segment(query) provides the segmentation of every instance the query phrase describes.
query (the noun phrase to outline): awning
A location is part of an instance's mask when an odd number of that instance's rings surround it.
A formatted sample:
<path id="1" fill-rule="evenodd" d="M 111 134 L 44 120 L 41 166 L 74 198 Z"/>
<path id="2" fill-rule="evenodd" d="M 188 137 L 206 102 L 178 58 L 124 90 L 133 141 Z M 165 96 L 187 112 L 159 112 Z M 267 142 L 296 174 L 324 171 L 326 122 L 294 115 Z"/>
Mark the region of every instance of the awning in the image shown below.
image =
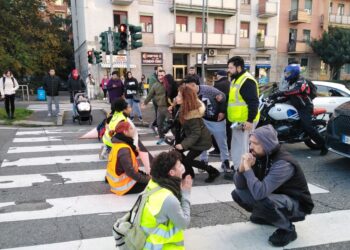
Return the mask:
<path id="1" fill-rule="evenodd" d="M 269 64 L 256 64 L 256 68 L 271 68 L 271 65 Z"/>

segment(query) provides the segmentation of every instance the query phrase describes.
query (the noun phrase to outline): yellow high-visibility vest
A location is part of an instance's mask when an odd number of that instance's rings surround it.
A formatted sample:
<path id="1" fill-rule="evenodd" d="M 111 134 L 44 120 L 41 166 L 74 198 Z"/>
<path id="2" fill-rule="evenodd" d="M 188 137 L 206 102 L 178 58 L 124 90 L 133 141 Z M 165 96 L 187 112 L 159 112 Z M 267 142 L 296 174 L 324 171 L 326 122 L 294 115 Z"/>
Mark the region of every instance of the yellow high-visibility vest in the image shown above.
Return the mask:
<path id="1" fill-rule="evenodd" d="M 166 250 L 184 250 L 184 230 L 175 227 L 171 221 L 165 224 L 157 224 L 156 216 L 160 211 L 164 202 L 169 195 L 173 195 L 171 191 L 167 189 L 162 188 L 149 196 L 148 200 L 145 204 L 142 214 L 141 219 L 141 226 L 145 233 L 147 237 L 145 245 L 143 250 L 159 249 Z M 145 190 L 151 190 L 159 186 L 158 184 L 151 180 L 150 180 Z"/>
<path id="2" fill-rule="evenodd" d="M 130 150 L 132 161 L 133 166 L 136 172 L 138 172 L 139 166 L 136 157 L 135 153 L 133 151 L 130 146 L 125 143 L 114 143 L 112 147 L 112 149 L 109 155 L 107 166 L 107 172 L 106 177 L 110 186 L 112 192 L 118 195 L 123 195 L 131 189 L 136 183 L 136 181 L 128 176 L 127 176 L 125 172 L 120 175 L 117 174 L 116 171 L 117 166 L 116 166 L 118 158 L 118 154 L 119 150 L 123 148 L 127 148 Z"/>
<path id="3" fill-rule="evenodd" d="M 237 80 L 232 80 L 230 87 L 228 103 L 227 112 L 228 120 L 231 122 L 246 122 L 248 118 L 248 107 L 241 95 L 240 93 L 240 89 L 247 79 L 250 79 L 254 81 L 256 85 L 258 97 L 259 95 L 259 90 L 257 81 L 254 78 L 250 73 L 246 72 L 240 76 Z M 260 116 L 260 112 L 258 110 L 258 112 L 255 118 L 254 117 L 254 122 L 260 121 L 259 120 Z"/>
<path id="4" fill-rule="evenodd" d="M 111 147 L 113 146 L 113 144 L 111 140 L 111 138 L 109 134 L 110 131 L 115 129 L 116 125 L 121 121 L 125 121 L 127 119 L 123 113 L 124 112 L 115 112 L 112 117 L 109 123 L 106 127 L 105 133 L 104 134 L 102 138 L 103 143 L 108 146 Z"/>

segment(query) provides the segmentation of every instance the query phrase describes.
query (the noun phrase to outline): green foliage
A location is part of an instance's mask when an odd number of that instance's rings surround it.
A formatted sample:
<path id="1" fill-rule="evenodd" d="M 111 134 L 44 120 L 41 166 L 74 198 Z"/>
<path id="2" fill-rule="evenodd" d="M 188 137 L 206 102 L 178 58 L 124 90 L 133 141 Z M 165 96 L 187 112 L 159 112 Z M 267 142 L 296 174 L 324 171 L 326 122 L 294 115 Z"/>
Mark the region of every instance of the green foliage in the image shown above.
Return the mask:
<path id="1" fill-rule="evenodd" d="M 0 109 L 0 120 L 5 120 L 5 124 L 10 124 L 14 121 L 24 120 L 30 116 L 33 112 L 34 111 L 23 108 L 16 108 L 15 111 L 15 115 L 14 113 L 15 119 L 13 120 L 9 120 L 7 119 L 7 115 L 5 109 L 1 108 Z"/>
<path id="2" fill-rule="evenodd" d="M 69 31 L 62 29 L 62 24 L 70 26 L 70 20 L 63 19 L 52 15 L 47 12 L 42 0 L 0 0 L 0 53 L 1 57 L 0 64 L 0 71 L 10 68 L 14 73 L 16 77 L 20 80 L 26 77 L 41 76 L 48 72 L 49 67 L 54 68 L 58 76 L 66 76 L 72 67 L 73 50 L 72 43 L 69 38 Z"/>
<path id="3" fill-rule="evenodd" d="M 321 59 L 323 61 L 330 66 L 331 72 L 331 79 L 338 79 L 341 67 L 345 64 L 350 63 L 350 30 L 346 29 L 336 28 L 331 27 L 328 32 L 324 32 L 319 40 L 314 40 L 310 43 L 313 50 Z"/>

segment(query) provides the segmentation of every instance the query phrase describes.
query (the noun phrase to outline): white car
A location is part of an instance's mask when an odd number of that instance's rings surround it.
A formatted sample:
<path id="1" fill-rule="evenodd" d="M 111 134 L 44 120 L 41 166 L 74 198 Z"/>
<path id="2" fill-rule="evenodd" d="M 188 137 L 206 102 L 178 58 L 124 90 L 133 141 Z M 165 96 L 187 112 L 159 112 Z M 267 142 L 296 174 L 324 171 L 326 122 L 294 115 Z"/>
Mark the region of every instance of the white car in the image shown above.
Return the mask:
<path id="1" fill-rule="evenodd" d="M 345 85 L 331 82 L 317 81 L 312 81 L 317 88 L 317 96 L 313 101 L 314 107 L 317 108 L 325 108 L 328 114 L 329 113 L 333 113 L 335 108 L 345 102 L 350 101 L 350 91 Z"/>

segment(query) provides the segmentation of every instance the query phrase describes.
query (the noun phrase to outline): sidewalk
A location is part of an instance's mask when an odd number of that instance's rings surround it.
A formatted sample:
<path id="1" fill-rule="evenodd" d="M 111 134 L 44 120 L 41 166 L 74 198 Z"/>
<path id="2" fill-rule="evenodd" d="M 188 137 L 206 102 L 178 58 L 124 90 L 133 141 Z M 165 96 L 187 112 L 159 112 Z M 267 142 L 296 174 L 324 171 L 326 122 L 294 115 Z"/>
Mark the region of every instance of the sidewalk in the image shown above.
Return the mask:
<path id="1" fill-rule="evenodd" d="M 66 121 L 70 120 L 72 107 L 72 104 L 70 103 L 69 96 L 62 95 L 60 98 L 60 111 L 61 115 L 57 117 L 48 117 L 47 106 L 47 101 L 16 101 L 15 105 L 17 109 L 18 108 L 23 108 L 35 111 L 31 114 L 27 119 L 13 122 L 12 125 L 19 126 L 33 127 L 42 126 L 63 126 Z M 134 122 L 136 126 L 140 126 L 145 127 L 149 125 L 149 122 L 152 122 L 154 118 L 154 113 L 152 104 L 151 103 L 147 105 L 146 109 L 142 110 L 143 118 L 144 122 L 139 122 L 136 118 Z M 96 115 L 96 111 L 100 110 L 106 116 L 110 111 L 110 104 L 105 101 L 101 100 L 91 100 L 92 113 Z M 0 125 L 7 125 L 5 120 L 0 120 Z M 0 108 L 4 108 L 4 102 L 0 102 Z M 97 115 L 96 119 L 101 119 L 102 115 Z M 54 104 L 53 107 L 54 110 Z"/>

